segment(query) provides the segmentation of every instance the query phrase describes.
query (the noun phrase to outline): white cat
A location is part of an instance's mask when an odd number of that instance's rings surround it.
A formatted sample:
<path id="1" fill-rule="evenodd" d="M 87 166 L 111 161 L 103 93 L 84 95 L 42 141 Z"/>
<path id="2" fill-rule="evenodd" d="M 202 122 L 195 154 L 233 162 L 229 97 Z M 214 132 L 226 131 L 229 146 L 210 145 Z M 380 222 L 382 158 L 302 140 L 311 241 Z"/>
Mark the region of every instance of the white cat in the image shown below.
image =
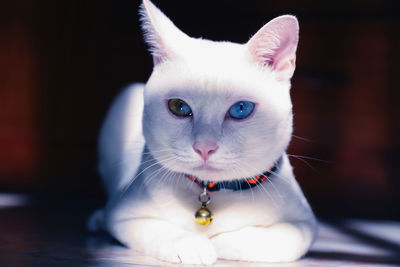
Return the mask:
<path id="1" fill-rule="evenodd" d="M 265 25 L 245 44 L 194 39 L 182 32 L 156 7 L 148 0 L 143 0 L 141 11 L 145 40 L 149 45 L 154 61 L 154 71 L 146 84 L 135 84 L 125 89 L 114 102 L 101 130 L 99 146 L 99 169 L 108 193 L 109 200 L 105 208 L 94 213 L 89 221 L 89 228 L 93 230 L 104 229 L 128 247 L 166 261 L 187 264 L 213 264 L 217 258 L 257 262 L 280 262 L 293 261 L 304 255 L 312 243 L 316 234 L 317 223 L 312 211 L 295 179 L 285 151 L 291 138 L 292 130 L 292 106 L 290 96 L 290 80 L 295 69 L 295 55 L 298 39 L 298 23 L 295 17 L 287 15 L 276 18 Z M 213 221 L 207 225 L 201 225 L 196 222 L 194 215 L 201 205 L 198 199 L 201 192 L 205 208 L 213 212 Z M 205 203 L 210 196 L 211 203 Z M 212 187 L 220 190 L 213 192 Z"/>

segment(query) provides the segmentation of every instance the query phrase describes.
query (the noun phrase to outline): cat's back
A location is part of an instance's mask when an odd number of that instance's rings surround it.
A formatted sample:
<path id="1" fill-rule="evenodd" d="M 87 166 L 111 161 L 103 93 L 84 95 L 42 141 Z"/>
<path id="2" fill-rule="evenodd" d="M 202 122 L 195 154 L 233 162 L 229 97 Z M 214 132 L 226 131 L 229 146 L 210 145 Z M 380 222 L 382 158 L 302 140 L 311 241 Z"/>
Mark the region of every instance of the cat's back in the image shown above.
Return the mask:
<path id="1" fill-rule="evenodd" d="M 144 147 L 144 139 L 142 131 L 143 95 L 144 84 L 136 83 L 126 87 L 115 99 L 108 113 L 102 126 L 99 138 L 99 170 L 108 193 L 110 195 L 114 193 L 128 183 L 138 168 L 140 164 L 141 155 Z"/>

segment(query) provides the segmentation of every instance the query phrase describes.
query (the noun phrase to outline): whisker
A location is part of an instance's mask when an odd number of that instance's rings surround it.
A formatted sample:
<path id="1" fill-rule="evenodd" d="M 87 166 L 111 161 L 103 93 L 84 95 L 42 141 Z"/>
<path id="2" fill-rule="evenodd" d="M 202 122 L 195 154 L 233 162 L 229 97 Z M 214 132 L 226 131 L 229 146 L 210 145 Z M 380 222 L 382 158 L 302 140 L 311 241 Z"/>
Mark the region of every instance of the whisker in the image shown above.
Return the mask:
<path id="1" fill-rule="evenodd" d="M 239 188 L 240 192 L 239 199 L 242 199 L 242 190 L 241 181 L 240 183 L 238 179 L 237 183 L 239 184 Z M 236 166 L 238 164 L 235 164 L 235 168 Z M 235 172 L 237 173 L 236 169 Z"/>
<path id="2" fill-rule="evenodd" d="M 326 163 L 333 163 L 333 161 L 325 160 L 320 159 L 307 156 L 298 155 L 292 154 L 287 154 L 289 157 L 300 158 L 312 160 L 321 162 Z"/>
<path id="3" fill-rule="evenodd" d="M 288 185 L 292 185 L 293 184 L 289 181 L 288 177 L 286 177 L 282 175 L 277 172 L 272 171 L 268 171 L 276 177 L 279 178 L 283 181 L 287 183 Z"/>
<path id="4" fill-rule="evenodd" d="M 138 198 L 140 198 L 144 190 L 143 191 L 143 187 L 144 187 L 149 184 L 152 180 L 156 178 L 159 173 L 165 169 L 165 167 L 161 166 L 160 168 L 156 169 L 152 172 L 146 176 L 146 178 L 141 184 L 139 188 L 137 189 L 139 192 Z"/>
<path id="5" fill-rule="evenodd" d="M 313 140 L 302 137 L 292 134 L 292 138 L 293 137 L 300 140 L 308 142 L 316 142 Z"/>
<path id="6" fill-rule="evenodd" d="M 165 168 L 167 170 L 160 178 L 157 183 L 157 187 L 158 186 L 165 184 L 165 183 L 168 179 L 168 178 L 171 174 L 172 173 L 169 169 Z"/>
<path id="7" fill-rule="evenodd" d="M 151 151 L 149 150 L 145 152 L 141 153 L 145 155 L 149 154 L 153 155 L 154 153 L 169 152 L 174 152 L 174 149 L 164 149 L 160 150 L 151 150 Z"/>
<path id="8" fill-rule="evenodd" d="M 243 191 L 240 181 L 238 180 L 237 182 L 239 185 L 240 194 L 239 199 L 242 199 L 242 191 Z M 237 164 L 235 164 L 233 170 L 235 173 L 238 173 L 238 168 L 241 167 Z"/>
<path id="9" fill-rule="evenodd" d="M 267 193 L 269 197 L 273 202 L 276 208 L 278 205 L 278 204 L 273 197 L 269 191 L 265 188 L 263 184 L 258 181 L 257 181 L 256 185 L 257 187 L 261 187 L 262 190 Z M 259 170 L 253 166 L 250 166 L 252 165 L 246 163 L 246 165 L 254 170 L 258 173 L 262 173 L 263 172 Z M 277 192 L 278 196 L 282 197 L 275 186 L 273 186 L 274 190 Z M 268 180 L 269 180 L 268 176 L 267 179 Z"/>
<path id="10" fill-rule="evenodd" d="M 166 170 L 169 170 L 163 166 L 161 166 L 161 167 L 155 170 L 150 174 L 148 175 L 143 183 L 143 185 L 147 185 L 154 179 L 162 172 Z"/>
<path id="11" fill-rule="evenodd" d="M 255 201 L 254 194 L 254 192 L 251 186 L 251 185 L 247 180 L 246 178 L 245 180 L 246 182 L 249 186 L 249 188 L 251 191 L 253 202 Z M 239 164 L 238 166 L 240 166 Z"/>
<path id="12" fill-rule="evenodd" d="M 169 178 L 168 176 L 166 180 L 168 183 L 168 180 L 172 180 L 172 182 L 175 182 L 176 186 L 179 182 L 178 175 L 178 173 L 174 172 L 171 171 L 171 175 L 170 173 Z"/>
<path id="13" fill-rule="evenodd" d="M 111 167 L 116 167 L 116 166 L 125 164 L 126 161 L 130 160 L 129 154 L 130 155 L 138 154 L 137 153 L 137 151 L 131 151 L 126 153 L 123 160 L 120 159 L 112 163 L 111 162 Z M 146 163 L 147 163 L 151 161 L 156 161 L 156 159 L 154 157 L 150 159 L 145 161 L 141 161 L 139 167 Z M 149 152 L 143 152 L 142 151 L 141 156 L 151 154 L 149 155 L 153 155 Z M 161 151 L 157 151 L 155 152 L 170 151 L 168 150 L 159 150 Z M 171 149 L 170 149 L 171 151 L 173 150 Z"/>
<path id="14" fill-rule="evenodd" d="M 158 161 L 145 168 L 133 177 L 131 180 L 125 187 L 121 192 L 121 194 L 120 198 L 122 198 L 125 194 L 126 192 L 130 187 L 135 179 L 144 172 L 148 169 L 156 165 L 166 161 L 176 159 L 175 155 L 174 157 L 172 157 Z"/>
<path id="15" fill-rule="evenodd" d="M 318 171 L 308 162 L 304 159 L 299 157 L 297 157 L 291 156 L 299 160 L 305 164 L 315 172 L 318 173 Z"/>
<path id="16" fill-rule="evenodd" d="M 280 193 L 278 189 L 276 187 L 271 180 L 271 178 L 270 180 L 268 176 L 266 180 L 271 184 L 271 185 L 277 193 L 280 199 L 283 199 L 283 197 Z"/>

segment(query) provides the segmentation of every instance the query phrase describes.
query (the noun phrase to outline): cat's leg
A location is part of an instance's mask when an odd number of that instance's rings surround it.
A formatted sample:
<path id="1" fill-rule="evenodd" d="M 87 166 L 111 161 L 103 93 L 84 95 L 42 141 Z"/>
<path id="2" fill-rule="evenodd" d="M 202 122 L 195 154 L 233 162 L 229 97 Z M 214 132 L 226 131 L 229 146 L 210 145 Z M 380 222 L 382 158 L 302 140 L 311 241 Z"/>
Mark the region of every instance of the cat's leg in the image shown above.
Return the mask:
<path id="1" fill-rule="evenodd" d="M 217 256 L 214 245 L 208 237 L 184 230 L 182 227 L 165 221 L 154 219 L 132 219 L 128 221 L 121 221 L 113 225 L 109 230 L 120 242 L 133 249 L 162 260 L 175 263 L 192 264 L 200 264 L 211 265 L 217 260 Z"/>
<path id="2" fill-rule="evenodd" d="M 217 251 L 218 257 L 222 259 L 237 260 L 256 262 L 287 262 L 297 260 L 305 254 L 311 245 L 316 231 L 314 226 L 304 222 L 293 222 L 289 223 L 281 223 L 267 227 L 257 226 L 251 226 L 243 228 L 237 231 L 222 233 L 215 235 L 212 239 Z"/>

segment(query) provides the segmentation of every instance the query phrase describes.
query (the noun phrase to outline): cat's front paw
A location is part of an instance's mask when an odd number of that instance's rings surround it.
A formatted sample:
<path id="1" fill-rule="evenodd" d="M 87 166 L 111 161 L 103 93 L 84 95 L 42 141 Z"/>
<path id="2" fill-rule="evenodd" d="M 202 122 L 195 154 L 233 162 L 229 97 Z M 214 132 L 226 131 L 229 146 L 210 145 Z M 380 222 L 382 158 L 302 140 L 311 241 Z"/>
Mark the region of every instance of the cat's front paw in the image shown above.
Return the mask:
<path id="1" fill-rule="evenodd" d="M 212 239 L 218 253 L 219 258 L 223 259 L 256 262 L 266 262 L 270 263 L 285 262 L 290 262 L 298 259 L 307 252 L 312 240 L 311 231 L 306 230 L 302 230 L 302 223 L 282 223 L 266 227 L 254 227 L 250 226 L 239 230 L 220 234 L 216 236 Z"/>
<path id="2" fill-rule="evenodd" d="M 186 234 L 175 239 L 170 242 L 166 242 L 161 245 L 159 253 L 160 253 L 159 257 L 162 259 L 170 262 L 186 264 L 199 264 L 210 265 L 216 262 L 217 258 L 217 254 L 214 246 L 211 241 L 207 238 L 199 235 L 192 234 L 188 235 Z"/>

